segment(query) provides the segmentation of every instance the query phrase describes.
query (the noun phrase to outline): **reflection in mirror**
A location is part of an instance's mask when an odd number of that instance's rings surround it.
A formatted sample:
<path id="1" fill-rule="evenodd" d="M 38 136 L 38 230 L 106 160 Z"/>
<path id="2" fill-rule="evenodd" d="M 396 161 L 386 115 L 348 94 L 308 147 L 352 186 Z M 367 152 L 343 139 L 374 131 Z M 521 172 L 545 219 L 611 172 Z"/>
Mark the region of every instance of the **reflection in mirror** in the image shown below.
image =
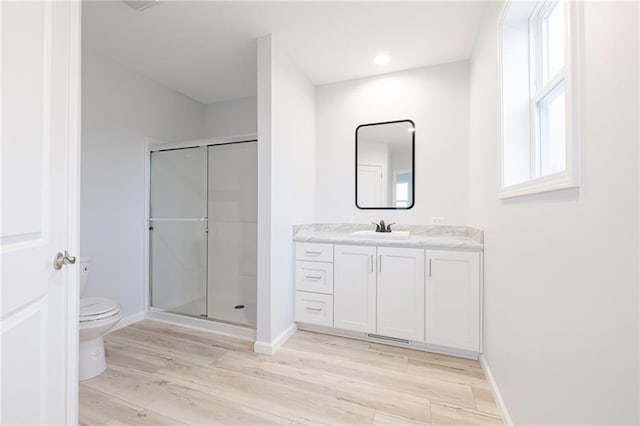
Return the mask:
<path id="1" fill-rule="evenodd" d="M 356 206 L 361 209 L 410 209 L 414 203 L 414 154 L 415 124 L 410 120 L 396 121 L 361 125 L 356 130 Z"/>

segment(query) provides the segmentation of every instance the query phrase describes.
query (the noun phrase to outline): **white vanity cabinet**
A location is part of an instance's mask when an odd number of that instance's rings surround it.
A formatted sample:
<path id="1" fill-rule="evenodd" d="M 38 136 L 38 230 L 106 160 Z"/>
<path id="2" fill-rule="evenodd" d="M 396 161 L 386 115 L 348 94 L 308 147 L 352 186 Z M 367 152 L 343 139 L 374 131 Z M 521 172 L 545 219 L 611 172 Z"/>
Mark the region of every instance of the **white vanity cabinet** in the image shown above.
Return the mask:
<path id="1" fill-rule="evenodd" d="M 426 250 L 427 268 L 426 291 L 426 343 L 480 353 L 480 293 L 481 289 L 480 270 L 480 253 L 476 252 L 433 250 Z"/>
<path id="2" fill-rule="evenodd" d="M 333 327 L 333 289 L 334 285 L 333 272 L 333 244 L 305 243 L 296 243 L 295 280 L 296 293 L 295 302 L 295 321 L 329 327 Z"/>
<path id="3" fill-rule="evenodd" d="M 457 355 L 476 357 L 481 350 L 481 251 L 429 249 L 408 247 L 390 247 L 383 244 L 371 245 L 326 244 L 299 242 L 296 246 L 295 278 L 296 292 L 295 317 L 301 328 L 318 329 L 322 331 L 368 339 L 389 338 L 416 348 Z"/>
<path id="4" fill-rule="evenodd" d="M 424 296 L 425 262 L 423 249 L 362 246 L 336 245 L 334 251 L 334 327 L 340 329 L 374 334 L 403 339 L 420 341 L 424 340 Z"/>
<path id="5" fill-rule="evenodd" d="M 334 268 L 334 327 L 342 329 L 367 333 L 376 333 L 376 247 L 362 246 L 336 245 L 334 251 L 335 255 Z"/>
<path id="6" fill-rule="evenodd" d="M 424 249 L 378 247 L 377 298 L 377 321 L 376 334 L 415 341 L 423 341 L 425 325 L 424 319 L 425 309 L 425 253 Z"/>

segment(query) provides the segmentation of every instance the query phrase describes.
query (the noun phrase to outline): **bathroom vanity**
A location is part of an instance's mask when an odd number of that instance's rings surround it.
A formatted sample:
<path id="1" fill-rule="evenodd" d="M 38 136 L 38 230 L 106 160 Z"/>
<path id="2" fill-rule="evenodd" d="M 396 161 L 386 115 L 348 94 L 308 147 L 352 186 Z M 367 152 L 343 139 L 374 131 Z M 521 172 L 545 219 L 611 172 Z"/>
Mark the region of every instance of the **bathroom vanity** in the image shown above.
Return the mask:
<path id="1" fill-rule="evenodd" d="M 476 359 L 482 351 L 482 275 L 483 231 L 468 227 L 440 226 L 396 226 L 390 234 L 368 232 L 372 225 L 338 224 L 313 224 L 297 226 L 294 230 L 295 258 L 295 318 L 298 328 L 399 345 Z"/>

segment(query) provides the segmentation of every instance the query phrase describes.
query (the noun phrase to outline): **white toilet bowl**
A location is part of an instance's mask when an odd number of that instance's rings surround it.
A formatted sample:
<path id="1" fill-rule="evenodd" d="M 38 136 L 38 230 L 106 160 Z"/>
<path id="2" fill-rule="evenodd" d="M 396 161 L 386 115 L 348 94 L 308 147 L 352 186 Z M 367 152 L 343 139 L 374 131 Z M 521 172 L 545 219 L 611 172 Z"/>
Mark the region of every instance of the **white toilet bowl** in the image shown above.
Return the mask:
<path id="1" fill-rule="evenodd" d="M 121 320 L 122 316 L 118 304 L 110 300 L 101 298 L 89 297 L 80 300 L 79 350 L 79 374 L 80 380 L 86 380 L 102 373 L 106 368 L 105 354 L 103 336 Z"/>
<path id="2" fill-rule="evenodd" d="M 106 368 L 105 354 L 103 336 L 117 324 L 122 317 L 120 306 L 114 301 L 108 299 L 95 297 L 80 298 L 79 349 L 79 380 L 86 380 L 101 374 Z M 88 281 L 89 265 L 89 259 L 84 257 L 81 261 L 81 295 Z"/>

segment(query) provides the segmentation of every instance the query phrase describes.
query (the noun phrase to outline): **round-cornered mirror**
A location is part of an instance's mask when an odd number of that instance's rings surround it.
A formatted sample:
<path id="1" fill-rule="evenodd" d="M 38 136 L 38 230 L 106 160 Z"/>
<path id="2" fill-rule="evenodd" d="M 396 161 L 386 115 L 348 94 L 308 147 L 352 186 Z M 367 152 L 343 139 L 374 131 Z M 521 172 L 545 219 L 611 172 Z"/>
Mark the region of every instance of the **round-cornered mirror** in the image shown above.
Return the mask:
<path id="1" fill-rule="evenodd" d="M 411 209 L 414 204 L 414 163 L 415 141 L 415 124 L 410 120 L 393 121 L 359 125 L 356 130 L 356 206 L 360 209 Z"/>

